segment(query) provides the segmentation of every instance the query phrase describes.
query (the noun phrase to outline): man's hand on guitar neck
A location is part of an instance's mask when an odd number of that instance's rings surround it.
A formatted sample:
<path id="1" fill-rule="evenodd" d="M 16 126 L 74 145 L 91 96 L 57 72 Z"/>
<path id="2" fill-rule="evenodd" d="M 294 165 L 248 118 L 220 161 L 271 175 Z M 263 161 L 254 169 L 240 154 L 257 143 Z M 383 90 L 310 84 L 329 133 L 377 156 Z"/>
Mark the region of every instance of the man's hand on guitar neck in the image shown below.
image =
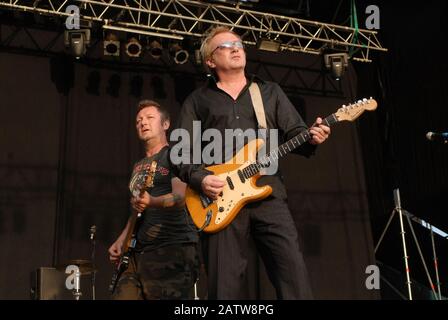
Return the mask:
<path id="1" fill-rule="evenodd" d="M 218 177 L 214 175 L 208 175 L 203 179 L 201 184 L 202 188 L 203 191 L 206 196 L 214 200 L 216 200 L 221 192 L 222 192 L 225 185 L 225 182 L 223 181 Z"/>
<path id="2" fill-rule="evenodd" d="M 310 134 L 312 135 L 312 139 L 310 141 L 311 144 L 316 145 L 323 143 L 329 136 L 331 132 L 330 127 L 327 126 L 322 124 L 322 118 L 318 117 L 315 122 L 309 130 Z"/>

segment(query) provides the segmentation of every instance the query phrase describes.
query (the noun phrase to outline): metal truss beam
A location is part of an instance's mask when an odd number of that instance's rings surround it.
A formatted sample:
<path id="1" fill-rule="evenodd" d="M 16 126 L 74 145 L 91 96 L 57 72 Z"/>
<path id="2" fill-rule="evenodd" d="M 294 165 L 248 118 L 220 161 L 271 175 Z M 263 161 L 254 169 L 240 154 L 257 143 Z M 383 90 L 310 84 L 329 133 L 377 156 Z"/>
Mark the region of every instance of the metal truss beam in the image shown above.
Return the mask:
<path id="1" fill-rule="evenodd" d="M 350 51 L 352 60 L 364 62 L 371 62 L 371 51 L 384 52 L 388 50 L 382 47 L 377 37 L 377 32 L 363 29 L 356 29 L 345 26 L 330 24 L 243 9 L 239 7 L 234 7 L 189 0 L 44 0 L 0 0 L 0 8 L 5 8 L 67 18 L 71 13 L 65 11 L 69 5 L 77 5 L 80 9 L 80 18 L 85 21 L 100 23 L 102 28 L 144 35 L 182 39 L 186 37 L 201 38 L 206 30 L 217 25 L 226 26 L 242 35 L 245 45 L 256 45 L 258 39 L 263 38 L 281 42 L 281 50 L 295 51 L 313 54 L 321 54 L 327 49 L 332 49 Z"/>

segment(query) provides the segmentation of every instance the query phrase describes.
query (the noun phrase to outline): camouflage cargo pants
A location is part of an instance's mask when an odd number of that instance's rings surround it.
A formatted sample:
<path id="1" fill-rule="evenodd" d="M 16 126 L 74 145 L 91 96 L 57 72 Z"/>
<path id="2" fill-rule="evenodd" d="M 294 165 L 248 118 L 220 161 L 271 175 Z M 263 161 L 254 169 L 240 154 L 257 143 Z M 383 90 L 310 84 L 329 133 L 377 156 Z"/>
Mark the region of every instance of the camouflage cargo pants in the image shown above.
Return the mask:
<path id="1" fill-rule="evenodd" d="M 171 299 L 192 299 L 193 287 L 199 276 L 199 259 L 196 245 L 190 244 L 176 245 L 163 247 L 158 249 L 143 253 L 136 253 L 131 257 L 128 269 L 124 272 L 119 281 L 115 292 L 111 299 L 118 300 L 148 300 Z"/>

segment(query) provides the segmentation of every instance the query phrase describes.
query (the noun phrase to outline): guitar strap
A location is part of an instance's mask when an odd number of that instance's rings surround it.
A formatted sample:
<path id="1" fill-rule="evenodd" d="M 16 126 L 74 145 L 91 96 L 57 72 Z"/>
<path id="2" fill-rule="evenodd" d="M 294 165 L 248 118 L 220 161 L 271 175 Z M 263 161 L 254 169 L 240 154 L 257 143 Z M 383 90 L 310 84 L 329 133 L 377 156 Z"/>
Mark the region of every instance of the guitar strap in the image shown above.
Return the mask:
<path id="1" fill-rule="evenodd" d="M 256 82 L 252 82 L 249 88 L 249 90 L 253 106 L 257 120 L 258 124 L 258 129 L 261 129 L 262 136 L 266 144 L 267 140 L 267 124 L 266 120 L 265 111 L 259 86 Z M 260 175 L 266 175 L 266 170 L 261 168 Z"/>
<path id="2" fill-rule="evenodd" d="M 267 126 L 265 112 L 263 103 L 259 86 L 256 82 L 252 82 L 249 88 L 251 98 L 253 106 L 256 116 L 258 124 L 258 128 L 261 129 L 267 129 Z"/>

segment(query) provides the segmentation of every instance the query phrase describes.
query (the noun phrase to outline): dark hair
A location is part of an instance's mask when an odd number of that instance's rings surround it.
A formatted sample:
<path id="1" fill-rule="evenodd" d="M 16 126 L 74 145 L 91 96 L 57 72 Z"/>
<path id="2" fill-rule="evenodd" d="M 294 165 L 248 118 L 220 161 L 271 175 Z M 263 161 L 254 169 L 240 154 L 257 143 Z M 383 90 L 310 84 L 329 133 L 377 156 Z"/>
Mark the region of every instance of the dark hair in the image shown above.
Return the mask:
<path id="1" fill-rule="evenodd" d="M 155 101 L 145 99 L 147 100 L 141 100 L 138 104 L 137 109 L 137 113 L 141 111 L 143 109 L 147 107 L 154 107 L 158 110 L 161 115 L 161 119 L 162 123 L 166 121 L 170 121 L 170 116 L 168 110 Z"/>

